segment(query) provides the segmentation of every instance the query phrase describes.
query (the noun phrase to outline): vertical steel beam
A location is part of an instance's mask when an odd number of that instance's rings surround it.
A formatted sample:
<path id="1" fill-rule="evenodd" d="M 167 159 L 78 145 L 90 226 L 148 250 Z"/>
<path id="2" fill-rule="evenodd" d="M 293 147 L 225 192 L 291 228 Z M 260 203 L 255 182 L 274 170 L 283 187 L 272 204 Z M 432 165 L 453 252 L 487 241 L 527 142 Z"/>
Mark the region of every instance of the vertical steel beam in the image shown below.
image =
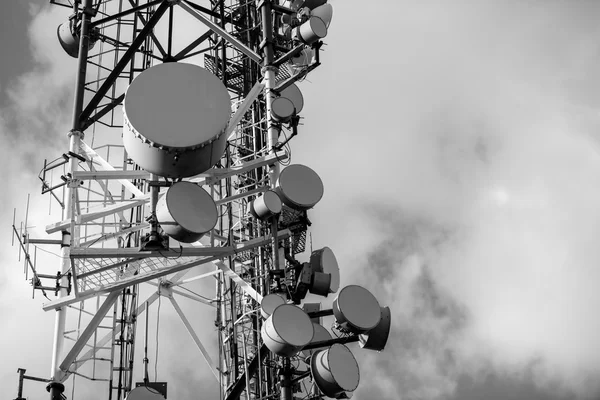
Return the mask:
<path id="1" fill-rule="evenodd" d="M 93 12 L 93 0 L 85 0 L 83 4 L 82 20 L 80 36 L 78 66 L 72 118 L 72 128 L 69 135 L 69 151 L 78 154 L 82 135 L 79 115 L 83 107 L 88 51 L 90 39 L 90 25 Z M 59 380 L 61 372 L 58 364 L 63 351 L 64 341 L 64 335 L 67 307 L 62 307 L 56 311 L 51 368 L 51 381 L 48 386 L 51 400 L 60 400 L 65 387 Z M 67 292 L 65 288 L 68 284 L 66 276 L 71 266 L 70 257 L 70 246 L 72 242 L 71 231 L 62 230 L 61 261 L 61 282 L 60 297 L 66 296 Z M 76 191 L 71 185 L 67 185 L 67 192 L 65 200 L 65 207 L 67 219 L 73 217 L 73 209 Z M 68 169 L 72 176 L 77 169 L 78 161 L 75 157 L 71 157 L 68 165 Z"/>
<path id="2" fill-rule="evenodd" d="M 87 69 L 87 60 L 90 37 L 90 24 L 93 11 L 92 0 L 85 0 L 83 7 L 81 30 L 79 44 L 79 58 L 77 62 L 77 76 L 75 86 L 75 98 L 73 104 L 73 110 L 71 130 L 69 134 L 69 151 L 79 154 L 79 145 L 83 134 L 80 130 L 81 126 L 79 119 L 83 105 L 85 86 L 85 76 Z M 64 385 L 58 381 L 61 372 L 58 363 L 63 351 L 65 324 L 67 308 L 63 307 L 56 311 L 50 375 L 52 381 L 48 386 L 51 400 L 59 400 L 64 390 Z M 71 243 L 71 232 L 64 230 L 62 234 L 61 261 L 61 272 L 63 276 L 60 286 L 65 288 L 68 284 L 66 276 L 72 263 L 68 256 Z M 67 195 L 65 199 L 65 209 L 67 213 L 67 218 L 73 218 L 73 202 L 75 198 L 76 189 L 67 186 Z M 77 168 L 78 160 L 72 156 L 69 162 L 69 171 L 72 177 Z M 67 295 L 66 289 L 60 288 L 60 298 Z"/>

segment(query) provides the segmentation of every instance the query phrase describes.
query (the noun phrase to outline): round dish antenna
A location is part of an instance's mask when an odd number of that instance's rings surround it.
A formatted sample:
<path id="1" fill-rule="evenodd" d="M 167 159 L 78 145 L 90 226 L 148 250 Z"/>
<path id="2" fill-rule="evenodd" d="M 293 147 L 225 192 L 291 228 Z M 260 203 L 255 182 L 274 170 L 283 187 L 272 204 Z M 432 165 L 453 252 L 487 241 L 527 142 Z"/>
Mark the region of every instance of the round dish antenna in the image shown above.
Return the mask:
<path id="1" fill-rule="evenodd" d="M 206 191 L 196 184 L 189 182 L 177 182 L 167 190 L 166 194 L 161 197 L 157 203 L 156 212 L 156 217 L 160 225 L 166 234 L 176 240 L 186 243 L 192 243 L 197 241 L 205 234 L 214 228 L 218 219 L 218 213 L 217 208 L 213 199 Z"/>
<path id="2" fill-rule="evenodd" d="M 292 84 L 281 91 L 281 97 L 284 98 L 289 99 L 292 103 L 294 107 L 296 115 L 298 114 L 303 110 L 304 104 L 304 99 L 302 94 L 300 90 L 296 84 Z"/>
<path id="3" fill-rule="evenodd" d="M 333 303 L 332 307 L 337 324 L 344 330 L 357 334 L 364 333 L 372 329 L 378 325 L 381 319 L 381 309 L 377 300 L 373 294 L 363 287 L 356 285 L 349 285 L 342 289 Z"/>
<path id="4" fill-rule="evenodd" d="M 272 116 L 275 121 L 280 122 L 287 122 L 294 115 L 295 109 L 294 105 L 292 101 L 284 97 L 278 97 L 273 100 L 271 107 Z"/>
<path id="5" fill-rule="evenodd" d="M 335 344 L 328 349 L 316 352 L 311 359 L 311 372 L 314 382 L 323 394 L 328 397 L 335 397 L 344 392 L 353 392 L 358 386 L 360 378 L 359 367 L 352 353 L 345 345 L 339 344 Z"/>
<path id="6" fill-rule="evenodd" d="M 282 209 L 282 204 L 281 200 L 277 194 L 273 191 L 269 190 L 251 202 L 250 207 L 250 212 L 253 216 L 262 220 L 268 219 L 276 215 L 281 213 Z"/>
<path id="7" fill-rule="evenodd" d="M 272 293 L 263 298 L 260 304 L 261 310 L 261 314 L 264 319 L 266 319 L 273 313 L 275 309 L 281 305 L 286 304 L 286 300 L 280 294 Z"/>
<path id="8" fill-rule="evenodd" d="M 59 42 L 64 51 L 70 56 L 74 58 L 78 58 L 79 54 L 80 35 L 77 26 L 77 21 L 73 18 L 59 25 L 57 29 L 57 34 Z M 90 39 L 88 47 L 89 49 L 93 48 L 96 42 L 96 35 L 90 35 Z"/>
<path id="9" fill-rule="evenodd" d="M 313 271 L 325 273 L 331 275 L 329 293 L 334 293 L 339 290 L 340 278 L 339 266 L 336 258 L 332 250 L 328 246 L 321 249 L 313 251 L 310 257 L 310 263 Z"/>
<path id="10" fill-rule="evenodd" d="M 306 210 L 315 206 L 321 199 L 324 193 L 324 189 L 323 184 L 318 174 L 308 167 L 298 164 L 285 167 L 281 172 L 275 190 L 279 195 L 283 203 L 289 207 L 296 210 Z"/>
<path id="11" fill-rule="evenodd" d="M 327 35 L 327 26 L 325 22 L 320 18 L 316 16 L 311 16 L 308 20 L 300 25 L 295 31 L 294 35 L 296 40 L 298 40 L 308 45 L 311 45 L 317 41 L 323 38 Z"/>
<path id="12" fill-rule="evenodd" d="M 376 327 L 364 334 L 360 334 L 359 343 L 362 348 L 377 351 L 382 351 L 386 346 L 389 336 L 391 325 L 391 312 L 389 307 L 381 307 L 381 321 Z"/>
<path id="13" fill-rule="evenodd" d="M 296 355 L 305 346 L 312 340 L 314 332 L 313 324 L 307 314 L 300 308 L 291 304 L 284 304 L 277 307 L 263 325 L 261 329 L 261 335 L 264 342 L 271 352 L 278 355 L 289 357 Z"/>
<path id="14" fill-rule="evenodd" d="M 311 15 L 314 16 L 318 17 L 324 21 L 327 28 L 329 28 L 333 15 L 333 8 L 331 4 L 327 3 L 315 8 L 311 11 Z"/>

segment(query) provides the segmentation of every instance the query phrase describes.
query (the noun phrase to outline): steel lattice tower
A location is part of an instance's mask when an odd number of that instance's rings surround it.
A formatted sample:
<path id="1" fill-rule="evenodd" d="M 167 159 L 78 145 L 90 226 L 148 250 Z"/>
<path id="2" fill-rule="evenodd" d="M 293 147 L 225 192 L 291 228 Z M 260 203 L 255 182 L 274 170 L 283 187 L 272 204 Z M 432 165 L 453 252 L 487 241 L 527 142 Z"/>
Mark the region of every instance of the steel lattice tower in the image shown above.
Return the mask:
<path id="1" fill-rule="evenodd" d="M 52 399 L 61 399 L 66 379 L 73 375 L 105 381 L 106 398 L 121 400 L 134 388 L 135 343 L 140 340 L 137 327 L 150 307 L 162 297 L 170 301 L 218 381 L 221 400 L 278 398 L 292 400 L 302 380 L 309 376 L 309 371 L 290 362 L 290 358 L 274 356 L 262 343 L 259 307 L 262 298 L 274 290 L 289 291 L 299 272 L 293 255 L 304 252 L 309 221 L 306 212 L 284 207 L 281 217 L 264 220 L 251 217 L 250 202 L 276 184 L 282 166 L 291 156 L 285 149 L 290 137 L 297 133 L 298 116 L 285 123 L 274 122 L 272 109 L 275 96 L 319 66 L 320 39 L 309 45 L 292 40 L 283 24 L 294 12 L 280 0 L 213 0 L 204 2 L 181 0 L 50 0 L 54 5 L 72 9 L 69 21 L 59 27 L 59 37 L 67 29 L 74 42 L 61 44 L 78 62 L 75 96 L 68 147 L 63 155 L 51 162 L 46 162 L 41 176 L 42 192 L 51 194 L 63 211 L 63 219 L 45 228 L 55 239 L 32 239 L 26 231 L 14 230 L 25 253 L 34 288 L 59 295 L 43 307 L 57 312 L 52 365 L 48 388 Z M 148 205 L 169 183 L 138 167 L 127 155 L 122 144 L 123 119 L 121 110 L 126 90 L 135 77 L 155 64 L 192 61 L 218 77 L 230 93 L 232 109 L 225 153 L 215 166 L 192 181 L 205 187 L 215 200 L 219 215 L 216 227 L 197 245 L 158 249 L 148 246 L 148 230 L 152 227 Z M 213 361 L 177 301 L 183 297 L 214 306 L 219 357 Z M 58 275 L 41 274 L 30 256 L 30 245 L 60 245 L 62 259 Z M 179 290 L 180 286 L 199 279 L 215 279 L 214 291 L 207 298 Z M 315 54 L 311 61 L 291 68 L 285 66 L 308 48 Z M 157 287 L 149 297 L 141 298 L 140 285 L 150 283 Z M 195 276 L 185 276 L 193 267 L 204 265 L 207 271 Z M 332 342 L 343 343 L 359 340 L 357 335 L 344 335 Z M 302 390 L 303 398 L 321 398 L 309 390 Z M 75 330 L 67 329 L 67 316 L 78 324 Z M 91 376 L 81 371 L 92 363 Z M 73 345 L 66 345 L 65 337 L 73 339 Z"/>

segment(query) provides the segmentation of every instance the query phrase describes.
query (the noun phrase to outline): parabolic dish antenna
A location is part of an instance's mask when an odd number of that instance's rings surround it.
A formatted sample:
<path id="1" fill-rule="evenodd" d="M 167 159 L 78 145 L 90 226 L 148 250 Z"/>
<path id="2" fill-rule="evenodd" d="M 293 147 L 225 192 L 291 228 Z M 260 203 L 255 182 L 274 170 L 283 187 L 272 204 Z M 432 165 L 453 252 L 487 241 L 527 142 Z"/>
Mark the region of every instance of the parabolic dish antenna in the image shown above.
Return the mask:
<path id="1" fill-rule="evenodd" d="M 266 319 L 272 314 L 277 307 L 286 303 L 285 299 L 280 294 L 272 293 L 264 296 L 260 304 L 262 317 Z"/>
<path id="2" fill-rule="evenodd" d="M 333 15 L 333 8 L 331 4 L 327 3 L 317 7 L 311 11 L 311 15 L 313 15 L 320 18 L 324 21 L 327 28 L 329 28 Z"/>
<path id="3" fill-rule="evenodd" d="M 277 121 L 283 122 L 287 122 L 293 116 L 295 109 L 293 102 L 291 100 L 284 97 L 278 97 L 273 100 L 271 106 L 272 117 Z"/>
<path id="4" fill-rule="evenodd" d="M 355 285 L 350 285 L 343 288 L 339 293 L 332 305 L 336 322 L 345 330 L 358 334 L 366 332 L 378 325 L 381 319 L 381 309 L 377 300 L 371 292 L 361 286 Z"/>
<path id="5" fill-rule="evenodd" d="M 328 246 L 312 252 L 310 257 L 310 261 L 313 271 L 328 273 L 331 277 L 329 293 L 334 293 L 339 290 L 340 278 L 339 266 L 336 258 L 332 250 Z"/>
<path id="6" fill-rule="evenodd" d="M 230 97 L 223 83 L 209 71 L 194 65 L 181 63 L 164 63 L 152 67 L 144 71 L 133 80 L 126 92 L 124 103 L 124 125 L 123 142 L 130 157 L 144 169 L 157 175 L 175 178 L 193 176 L 208 170 L 220 159 L 226 146 L 226 138 L 224 133 L 231 115 Z"/>
<path id="7" fill-rule="evenodd" d="M 296 210 L 306 210 L 315 206 L 321 199 L 324 193 L 324 189 L 323 184 L 318 174 L 308 167 L 298 164 L 287 166 L 282 170 L 278 179 L 275 191 L 280 197 L 283 203 L 289 207 Z"/>
<path id="8" fill-rule="evenodd" d="M 313 354 L 311 361 L 311 372 L 314 381 L 319 389 L 328 397 L 334 397 L 346 391 L 354 391 L 358 386 L 360 378 L 359 367 L 352 353 L 345 345 L 339 344 L 335 344 L 326 350 L 321 350 Z"/>
<path id="9" fill-rule="evenodd" d="M 250 205 L 250 213 L 254 216 L 260 219 L 264 220 L 281 213 L 282 209 L 282 202 L 277 193 L 273 191 L 269 190 L 262 195 L 256 198 Z"/>
<path id="10" fill-rule="evenodd" d="M 58 26 L 57 30 L 57 34 L 59 42 L 61 46 L 66 53 L 72 57 L 77 58 L 79 54 L 80 35 L 76 31 L 75 25 L 76 21 L 72 19 L 65 22 Z M 94 46 L 96 42 L 95 36 L 91 36 L 88 46 L 87 48 L 91 50 Z"/>
<path id="11" fill-rule="evenodd" d="M 308 45 L 310 45 L 319 40 L 327 36 L 327 27 L 325 22 L 320 18 L 316 16 L 311 16 L 309 20 L 300 25 L 296 30 L 294 34 L 297 40 L 299 40 Z"/>
<path id="12" fill-rule="evenodd" d="M 181 181 L 176 183 L 168 189 L 166 194 L 161 197 L 157 203 L 156 212 L 157 219 L 165 233 L 174 239 L 186 243 L 192 243 L 197 241 L 206 233 L 213 229 L 217 222 L 218 216 L 217 208 L 213 199 L 204 189 L 194 183 Z"/>
<path id="13" fill-rule="evenodd" d="M 266 346 L 275 354 L 282 356 L 290 357 L 295 355 L 312 340 L 314 332 L 313 324 L 307 314 L 300 308 L 291 304 L 284 304 L 277 307 L 263 325 L 261 329 L 261 336 Z"/>
<path id="14" fill-rule="evenodd" d="M 389 307 L 381 307 L 381 320 L 377 326 L 366 333 L 359 336 L 359 343 L 362 348 L 378 351 L 382 351 L 385 347 L 388 340 L 391 327 L 391 312 Z"/>
<path id="15" fill-rule="evenodd" d="M 281 97 L 288 99 L 293 103 L 295 109 L 295 113 L 298 114 L 301 112 L 304 106 L 304 101 L 303 96 L 300 90 L 296 84 L 292 84 L 281 91 Z"/>

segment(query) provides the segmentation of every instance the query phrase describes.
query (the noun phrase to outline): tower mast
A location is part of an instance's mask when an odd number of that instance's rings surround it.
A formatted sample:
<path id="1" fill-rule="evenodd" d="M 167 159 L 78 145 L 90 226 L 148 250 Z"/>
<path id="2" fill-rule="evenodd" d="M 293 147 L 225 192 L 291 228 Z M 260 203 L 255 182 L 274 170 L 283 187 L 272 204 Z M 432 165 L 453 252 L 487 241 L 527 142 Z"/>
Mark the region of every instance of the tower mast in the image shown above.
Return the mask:
<path id="1" fill-rule="evenodd" d="M 101 385 L 109 400 L 167 398 L 167 383 L 148 379 L 148 353 L 146 344 L 142 366 L 134 355 L 138 317 L 156 307 L 158 325 L 161 300 L 170 304 L 204 363 L 222 400 L 255 399 L 344 398 L 358 386 L 358 366 L 346 344 L 360 341 L 362 348 L 383 350 L 389 331 L 389 307 L 381 308 L 373 295 L 360 286 L 339 287 L 339 267 L 331 249 L 324 247 L 305 255 L 310 210 L 323 198 L 323 183 L 316 172 L 306 166 L 291 163 L 290 141 L 297 133 L 304 100 L 297 84 L 320 64 L 320 49 L 333 14 L 328 0 L 86 0 L 82 1 L 50 0 L 53 5 L 72 8 L 73 14 L 58 28 L 58 40 L 67 55 L 77 59 L 75 94 L 68 151 L 42 169 L 42 191 L 60 203 L 64 215 L 45 228 L 48 235 L 61 235 L 59 240 L 34 240 L 14 230 L 24 251 L 30 243 L 61 246 L 60 269 L 56 275 L 47 274 L 32 263 L 34 290 L 50 290 L 41 280 L 55 279 L 56 297 L 42 307 L 56 313 L 51 372 L 48 387 L 51 400 L 64 399 L 67 379 L 85 380 L 91 385 Z M 196 321 L 185 314 L 183 302 L 214 309 L 216 336 L 209 344 L 196 330 Z M 308 293 L 324 297 L 339 292 L 331 309 L 321 310 L 320 304 L 308 302 Z M 334 318 L 330 330 L 322 325 L 323 318 Z M 195 284 L 203 290 L 202 295 L 188 288 Z M 134 375 L 144 379 L 134 387 Z M 347 366 L 343 371 L 334 371 L 340 363 Z M 214 278 L 214 286 L 201 283 Z M 148 322 L 144 334 L 148 338 Z"/>

